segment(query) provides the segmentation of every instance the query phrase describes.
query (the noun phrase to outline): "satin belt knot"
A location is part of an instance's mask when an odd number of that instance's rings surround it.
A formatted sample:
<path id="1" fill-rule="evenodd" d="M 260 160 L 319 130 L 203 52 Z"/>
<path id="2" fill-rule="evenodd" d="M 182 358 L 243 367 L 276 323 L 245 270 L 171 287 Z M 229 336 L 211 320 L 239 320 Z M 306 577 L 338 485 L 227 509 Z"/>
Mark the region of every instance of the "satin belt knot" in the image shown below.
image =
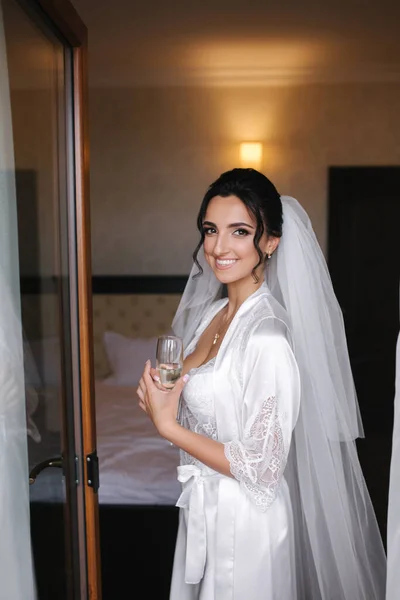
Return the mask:
<path id="1" fill-rule="evenodd" d="M 213 470 L 201 469 L 194 465 L 182 465 L 177 468 L 178 472 L 178 479 L 183 485 L 183 490 L 176 504 L 177 507 L 188 509 L 187 534 L 186 560 L 185 569 L 185 582 L 189 584 L 195 584 L 200 582 L 204 574 L 206 558 L 206 524 L 204 508 L 204 480 L 212 478 L 222 478 L 223 475 Z"/>

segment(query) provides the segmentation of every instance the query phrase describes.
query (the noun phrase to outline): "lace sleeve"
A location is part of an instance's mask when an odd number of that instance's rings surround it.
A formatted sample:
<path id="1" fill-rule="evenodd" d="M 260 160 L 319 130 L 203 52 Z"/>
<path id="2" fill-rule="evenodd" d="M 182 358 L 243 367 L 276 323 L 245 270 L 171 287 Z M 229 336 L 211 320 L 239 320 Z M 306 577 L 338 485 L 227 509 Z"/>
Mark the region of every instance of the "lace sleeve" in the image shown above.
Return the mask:
<path id="1" fill-rule="evenodd" d="M 278 485 L 286 465 L 287 457 L 284 446 L 282 430 L 276 408 L 276 397 L 270 397 L 263 402 L 260 412 L 245 432 L 243 442 L 237 441 L 232 441 L 225 444 L 225 454 L 230 464 L 230 469 L 233 476 L 240 481 L 253 498 L 256 505 L 263 511 L 267 510 L 275 498 Z"/>
<path id="2" fill-rule="evenodd" d="M 231 473 L 240 483 L 259 509 L 263 511 L 267 510 L 275 498 L 286 466 L 292 433 L 298 415 L 300 392 L 297 366 L 291 349 L 286 339 L 277 337 L 267 341 L 263 340 L 261 345 L 257 339 L 255 347 L 246 350 L 242 432 L 239 439 L 225 443 L 225 455 L 230 464 Z"/>

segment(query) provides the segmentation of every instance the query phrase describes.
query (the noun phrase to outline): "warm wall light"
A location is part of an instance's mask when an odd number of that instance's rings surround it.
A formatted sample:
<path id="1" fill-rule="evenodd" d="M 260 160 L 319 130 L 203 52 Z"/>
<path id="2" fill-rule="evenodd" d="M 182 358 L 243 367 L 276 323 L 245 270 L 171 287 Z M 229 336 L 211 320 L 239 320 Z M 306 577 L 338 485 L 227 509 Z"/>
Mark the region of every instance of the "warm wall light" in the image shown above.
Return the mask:
<path id="1" fill-rule="evenodd" d="M 243 167 L 247 167 L 260 168 L 262 161 L 262 153 L 263 149 L 262 147 L 262 143 L 258 142 L 245 142 L 240 144 L 240 157 L 241 163 Z"/>

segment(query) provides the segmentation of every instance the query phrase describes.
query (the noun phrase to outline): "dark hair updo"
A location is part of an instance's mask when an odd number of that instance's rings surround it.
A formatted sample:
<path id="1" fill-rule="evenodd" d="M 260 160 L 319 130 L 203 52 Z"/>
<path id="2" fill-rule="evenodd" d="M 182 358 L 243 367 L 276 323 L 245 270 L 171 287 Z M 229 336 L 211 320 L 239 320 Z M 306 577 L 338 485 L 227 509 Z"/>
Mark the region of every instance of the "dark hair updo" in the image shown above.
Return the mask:
<path id="1" fill-rule="evenodd" d="M 200 241 L 193 254 L 193 259 L 200 271 L 193 277 L 201 275 L 203 270 L 197 259 L 198 253 L 204 242 L 205 235 L 203 228 L 203 224 L 209 202 L 216 196 L 227 197 L 233 195 L 240 199 L 256 220 L 256 230 L 254 238 L 254 245 L 259 256 L 259 261 L 253 270 L 253 278 L 258 279 L 255 272 L 264 259 L 263 254 L 259 246 L 259 242 L 265 231 L 268 236 L 281 237 L 283 221 L 281 200 L 280 195 L 274 185 L 266 176 L 254 169 L 248 168 L 235 168 L 222 174 L 217 180 L 210 185 L 203 199 L 197 218 L 197 226 L 201 235 Z"/>

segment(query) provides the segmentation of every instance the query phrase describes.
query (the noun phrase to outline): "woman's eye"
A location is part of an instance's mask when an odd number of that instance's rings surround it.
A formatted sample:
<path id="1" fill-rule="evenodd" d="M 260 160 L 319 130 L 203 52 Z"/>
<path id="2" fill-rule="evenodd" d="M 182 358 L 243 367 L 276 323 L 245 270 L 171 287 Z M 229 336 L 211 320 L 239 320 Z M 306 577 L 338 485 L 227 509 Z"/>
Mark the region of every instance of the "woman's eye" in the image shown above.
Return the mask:
<path id="1" fill-rule="evenodd" d="M 207 235 L 213 234 L 217 231 L 213 228 L 211 227 L 205 227 L 203 230 L 204 234 Z"/>
<path id="2" fill-rule="evenodd" d="M 234 234 L 239 236 L 242 237 L 249 235 L 249 232 L 247 230 L 243 229 L 239 229 L 234 232 Z"/>

